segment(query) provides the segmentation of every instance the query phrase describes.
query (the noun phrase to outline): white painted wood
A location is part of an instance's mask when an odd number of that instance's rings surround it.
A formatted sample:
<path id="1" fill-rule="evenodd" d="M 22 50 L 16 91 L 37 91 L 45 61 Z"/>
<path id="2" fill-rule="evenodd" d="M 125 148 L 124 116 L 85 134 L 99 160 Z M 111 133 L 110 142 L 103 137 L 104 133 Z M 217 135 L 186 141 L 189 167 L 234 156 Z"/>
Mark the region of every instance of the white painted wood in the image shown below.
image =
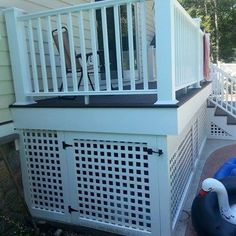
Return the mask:
<path id="1" fill-rule="evenodd" d="M 118 206 L 120 200 L 124 196 L 124 201 L 122 201 L 122 205 L 134 198 L 138 200 L 135 196 L 123 194 L 130 186 L 119 186 L 111 184 L 112 178 L 111 174 L 119 181 L 120 176 L 124 174 L 131 167 L 123 165 L 122 172 L 118 173 L 117 169 L 121 168 L 119 160 L 121 157 L 121 153 L 127 153 L 128 150 L 120 150 L 121 145 L 126 147 L 128 145 L 133 146 L 139 142 L 142 150 L 134 152 L 142 154 L 143 150 L 142 149 L 143 146 L 156 147 L 156 138 L 151 136 L 110 134 L 106 133 L 94 133 L 72 132 L 66 132 L 65 137 L 66 143 L 72 144 L 72 147 L 67 149 L 68 162 L 70 186 L 73 186 L 70 192 L 72 197 L 71 204 L 76 209 L 83 210 L 84 202 L 82 201 L 78 201 L 78 192 L 83 192 L 83 184 L 82 187 L 78 185 L 78 180 L 83 174 L 85 178 L 87 178 L 85 168 L 83 173 L 78 171 L 78 165 L 90 165 L 90 177 L 94 175 L 94 172 L 98 173 L 98 171 L 93 169 L 95 164 L 91 158 L 85 158 L 85 162 L 81 159 L 78 164 L 78 155 L 81 152 L 77 150 L 81 143 L 85 143 L 85 148 L 88 154 L 91 150 L 95 153 L 100 153 L 98 150 L 104 151 L 107 147 L 108 141 L 111 148 L 114 144 L 118 147 L 116 160 L 119 162 L 114 164 L 109 162 L 113 157 L 106 157 L 106 161 L 103 163 L 103 157 L 99 156 L 100 164 L 99 173 L 96 177 L 96 182 L 103 180 L 99 185 L 97 183 L 92 184 L 94 187 L 93 192 L 97 201 L 97 208 L 101 203 L 98 201 L 106 201 L 106 207 L 108 211 L 101 211 L 99 222 L 94 215 L 93 220 L 89 219 L 91 215 L 83 218 L 81 212 L 75 213 L 72 216 L 72 223 L 76 225 L 80 225 L 110 232 L 118 233 L 123 235 L 138 236 L 143 236 L 150 235 L 150 233 L 143 230 L 136 230 L 135 223 L 130 223 L 134 227 L 125 227 L 125 220 L 127 216 L 130 219 L 137 216 L 131 215 L 135 208 L 123 208 L 118 217 L 124 219 L 117 225 L 115 219 L 117 215 L 116 212 L 109 211 L 110 207 L 110 203 L 113 198 L 106 199 L 105 194 L 109 195 L 113 189 L 114 197 L 115 195 L 114 201 L 117 205 L 113 205 L 112 209 L 117 209 L 117 213 L 120 210 Z M 147 216 L 139 221 L 151 220 L 152 230 L 152 235 L 159 236 L 160 234 L 160 226 L 154 222 L 158 219 L 159 221 L 159 203 L 158 186 L 157 182 L 159 182 L 158 175 L 156 169 L 158 165 L 158 158 L 155 155 L 148 157 L 148 161 L 141 160 L 142 163 L 148 163 L 148 175 L 151 176 L 150 183 L 146 183 L 145 185 L 150 185 L 150 190 L 143 190 L 142 192 L 150 193 L 151 209 L 151 219 L 149 213 L 145 211 L 141 213 Z M 142 204 L 137 205 L 138 201 L 131 204 L 137 206 L 134 212 L 138 215 L 141 209 L 146 203 L 144 200 Z M 91 194 L 88 198 L 87 205 L 91 205 Z M 108 181 L 106 185 L 107 190 L 103 189 L 104 181 Z M 141 180 L 146 177 L 143 175 L 144 171 L 142 171 L 140 177 Z M 116 193 L 116 188 L 123 190 L 124 192 Z M 134 186 L 131 191 L 136 194 L 136 186 Z M 127 160 L 127 155 L 122 158 L 123 162 Z M 86 190 L 93 188 L 89 183 Z M 87 207 L 87 212 L 92 211 L 91 207 Z M 133 160 L 135 163 L 139 162 L 134 156 Z M 125 211 L 129 211 L 130 215 L 125 215 Z M 138 164 L 131 169 L 135 171 Z M 109 212 L 109 218 L 103 217 L 108 214 L 106 213 Z M 97 190 L 101 195 L 97 196 Z M 86 145 L 89 141 L 90 147 Z M 145 166 L 141 168 L 145 171 Z M 100 190 L 95 187 L 100 186 Z M 139 195 L 139 200 L 143 198 Z M 104 173 L 107 177 L 104 179 Z M 83 152 L 82 147 L 79 149 Z M 145 210 L 149 208 L 147 205 Z M 109 224 L 109 222 L 113 222 L 113 224 Z M 132 181 L 129 182 L 132 186 Z M 112 217 L 114 213 L 116 216 Z M 109 167 L 104 169 L 103 167 Z M 134 171 L 135 176 L 137 175 Z M 112 172 L 110 169 L 112 167 Z"/>
<path id="2" fill-rule="evenodd" d="M 56 71 L 55 54 L 53 45 L 52 30 L 51 23 L 51 19 L 49 15 L 47 18 L 48 37 L 48 42 L 49 52 L 50 60 L 51 70 L 53 85 L 53 92 L 58 92 L 58 88 L 57 75 Z"/>
<path id="3" fill-rule="evenodd" d="M 107 21 L 106 7 L 104 7 L 101 9 L 102 21 L 102 29 L 103 37 L 104 51 L 105 67 L 106 83 L 106 87 L 107 91 L 111 91 L 111 81 L 110 66 L 109 49 L 108 38 Z"/>
<path id="4" fill-rule="evenodd" d="M 20 10 L 16 9 L 11 9 L 5 10 L 5 16 L 7 29 L 8 39 L 12 68 L 12 72 L 14 80 L 14 85 L 16 100 L 16 104 L 29 104 L 34 102 L 31 98 L 26 96 L 27 93 L 32 91 L 31 83 L 30 79 L 29 64 L 27 52 L 27 48 L 26 44 L 24 23 L 17 20 L 18 17 L 24 13 Z"/>
<path id="5" fill-rule="evenodd" d="M 137 108 L 130 109 L 124 108 L 97 108 L 87 108 L 76 108 L 78 109 L 71 108 L 59 109 L 55 108 L 47 109 L 30 108 L 32 109 L 22 108 L 12 109 L 12 113 L 16 128 L 27 128 L 32 129 L 36 128 L 40 129 L 61 130 L 65 130 L 73 132 L 77 131 L 84 132 L 88 132 L 97 133 L 102 132 L 126 134 L 147 134 L 154 135 L 158 134 L 163 135 L 169 134 L 170 135 L 175 135 L 178 133 L 177 124 L 177 109 L 173 108 L 158 109 L 146 108 L 144 113 L 143 109 Z M 147 125 L 142 125 L 144 118 Z M 155 122 L 158 116 L 158 123 Z M 76 117 L 78 119 L 72 119 L 72 117 Z M 181 126 L 185 126 L 183 122 Z"/>
<path id="6" fill-rule="evenodd" d="M 129 64 L 130 76 L 130 80 L 131 90 L 135 90 L 135 72 L 134 55 L 134 40 L 133 29 L 134 31 L 133 24 L 133 19 L 132 8 L 132 4 L 130 3 L 128 4 L 127 5 L 127 15 L 128 33 L 128 37 L 129 55 Z"/>
<path id="7" fill-rule="evenodd" d="M 81 11 L 77 14 L 79 14 L 78 19 L 78 24 L 80 36 L 80 40 L 81 56 L 81 65 L 83 69 L 83 75 L 84 87 L 84 91 L 89 91 L 88 81 L 87 68 L 86 51 L 85 41 L 84 32 L 83 12 Z"/>
<path id="8" fill-rule="evenodd" d="M 203 80 L 203 33 L 200 28 L 200 24 L 199 20 L 193 20 L 186 12 L 180 4 L 176 1 L 174 1 L 174 20 L 175 28 L 174 26 L 175 38 L 175 45 L 174 43 L 175 51 L 175 89 L 178 90 L 189 86 L 200 87 L 200 81 Z"/>
<path id="9" fill-rule="evenodd" d="M 215 116 L 215 108 L 209 108 L 207 109 L 208 121 L 208 125 L 207 129 L 208 133 L 208 138 L 215 139 L 231 140 L 235 140 L 236 138 L 236 129 L 235 125 L 228 125 L 227 122 L 227 116 Z M 213 122 L 214 126 L 214 129 L 212 126 L 211 128 Z"/>
<path id="10" fill-rule="evenodd" d="M 41 69 L 43 82 L 43 90 L 44 92 L 48 92 L 48 85 L 47 74 L 45 61 L 45 57 L 43 41 L 42 33 L 41 20 L 39 17 L 37 20 L 37 33 L 39 46 L 40 62 Z"/>
<path id="11" fill-rule="evenodd" d="M 166 103 L 173 104 L 177 103 L 175 95 L 175 49 L 174 44 L 175 46 L 174 27 L 174 0 L 170 0 L 162 1 L 155 0 L 155 18 L 156 40 L 156 67 L 158 82 L 158 99 L 156 104 Z"/>
<path id="12" fill-rule="evenodd" d="M 96 25 L 95 11 L 96 10 L 92 9 L 89 11 L 90 21 L 91 38 L 92 48 L 93 58 L 93 62 L 94 76 L 95 90 L 98 91 L 100 90 L 99 79 L 99 73 L 98 75 L 99 70 L 98 65 L 97 42 L 96 28 L 95 23 Z"/>
<path id="13" fill-rule="evenodd" d="M 67 172 L 67 160 L 65 154 L 65 152 L 62 147 L 62 141 L 64 141 L 64 134 L 55 131 L 37 130 L 32 130 L 20 130 L 20 152 L 22 176 L 25 197 L 27 205 L 29 208 L 30 213 L 36 217 L 40 217 L 47 220 L 54 220 L 61 222 L 70 223 L 71 217 L 68 211 L 68 207 L 70 203 L 69 186 L 69 182 Z M 31 145 L 32 139 L 32 133 L 34 133 L 34 143 L 35 149 L 40 150 L 40 152 L 36 152 L 33 157 L 30 151 L 26 152 L 27 148 Z M 43 166 L 36 164 L 41 157 L 44 161 Z M 32 190 L 33 183 L 34 183 L 36 190 L 39 185 L 42 191 Z M 45 155 L 45 150 L 41 149 L 43 143 L 44 148 L 48 148 L 48 154 L 49 155 Z M 48 158 L 50 153 L 50 161 L 46 162 L 47 156 Z M 47 181 L 47 177 L 51 176 L 51 181 Z M 37 175 L 37 179 L 29 177 Z M 54 151 L 49 151 L 50 147 Z M 46 140 L 46 144 L 42 142 Z M 43 197 L 40 200 L 39 196 Z M 38 173 L 35 173 L 37 169 Z M 42 207 L 36 207 L 40 205 Z M 55 207 L 55 210 L 51 210 Z"/>
<path id="14" fill-rule="evenodd" d="M 54 16 L 58 14 L 65 14 L 77 12 L 83 10 L 90 10 L 91 8 L 96 9 L 100 9 L 105 7 L 110 7 L 117 4 L 120 5 L 125 5 L 131 2 L 133 3 L 141 1 L 139 0 L 110 0 L 108 1 L 104 1 L 87 3 L 79 5 L 72 6 L 55 9 L 33 13 L 26 15 L 20 17 L 21 20 L 27 20 L 35 18 L 50 16 Z"/>
<path id="15" fill-rule="evenodd" d="M 210 97 L 211 102 L 215 104 L 223 110 L 227 112 L 232 116 L 236 118 L 236 98 L 235 94 L 236 90 L 235 83 L 236 85 L 236 78 L 225 72 L 219 68 L 215 65 L 211 64 L 211 77 L 213 84 L 213 91 Z"/>
<path id="16" fill-rule="evenodd" d="M 30 48 L 30 52 L 32 68 L 33 81 L 34 85 L 34 90 L 35 92 L 39 92 L 38 75 L 36 59 L 35 54 L 35 50 L 33 34 L 32 27 L 32 21 L 30 20 L 29 19 L 28 24 L 29 44 Z"/>
<path id="17" fill-rule="evenodd" d="M 15 129 L 13 121 L 12 123 L 9 123 L 4 125 L 0 125 L 0 138 L 10 135 L 15 133 Z"/>
<path id="18" fill-rule="evenodd" d="M 147 61 L 148 63 L 147 48 L 147 40 L 146 23 L 146 15 L 145 6 L 145 2 L 141 2 L 140 5 L 140 15 L 141 27 L 141 36 L 142 46 L 141 44 L 142 52 L 142 63 L 143 69 L 142 67 L 143 75 L 144 90 L 147 90 L 148 88 L 148 66 Z"/>
<path id="19" fill-rule="evenodd" d="M 178 108 L 178 129 L 179 133 L 183 131 L 185 127 L 185 124 L 188 124 L 191 120 L 191 116 L 186 116 L 186 114 L 192 114 L 193 117 L 198 109 L 199 110 L 202 106 L 205 101 L 207 101 L 208 97 L 210 96 L 212 89 L 212 87 L 210 83 L 209 85 L 202 89 L 197 95 L 192 98 L 187 102 Z"/>
<path id="20" fill-rule="evenodd" d="M 201 57 L 201 52 L 203 52 L 203 48 L 201 44 L 202 41 L 203 43 L 203 36 L 198 32 L 201 32 L 200 26 L 201 22 L 201 19 L 199 18 L 194 19 L 194 20 L 198 26 L 199 27 L 195 29 L 196 33 L 196 37 L 195 39 L 197 43 L 196 44 L 196 61 L 195 59 L 196 63 L 195 64 L 197 65 L 196 70 L 197 81 L 195 87 L 199 88 L 201 87 L 200 83 L 203 78 L 202 77 L 203 71 L 201 70 L 202 68 L 203 61 L 203 57 Z"/>
<path id="21" fill-rule="evenodd" d="M 122 70 L 122 66 L 121 61 L 122 63 L 121 54 L 121 46 L 120 25 L 119 12 L 119 8 L 116 4 L 114 7 L 114 18 L 115 28 L 116 46 L 116 54 L 117 66 L 118 84 L 118 89 L 121 90 L 123 89 L 123 81 Z"/>
<path id="22" fill-rule="evenodd" d="M 66 73 L 65 57 L 64 48 L 62 32 L 62 27 L 61 16 L 62 15 L 58 14 L 56 19 L 57 23 L 57 31 L 58 37 L 59 51 L 60 57 L 61 73 L 62 77 L 63 89 L 64 92 L 68 92 L 67 76 Z"/>
<path id="23" fill-rule="evenodd" d="M 77 92 L 69 91 L 67 92 L 50 92 L 46 93 L 42 92 L 36 93 L 30 92 L 32 93 L 27 93 L 28 96 L 43 97 L 47 96 L 51 96 L 51 97 L 63 95 L 64 96 L 75 96 L 79 94 Z M 127 90 L 123 90 L 119 91 L 120 90 L 112 90 L 112 94 L 113 94 L 116 95 L 125 95 L 130 94 L 128 95 L 137 94 L 156 94 L 156 89 L 150 89 L 146 91 L 142 90 L 129 90 L 127 93 Z M 80 96 L 98 95 L 106 95 L 111 94 L 107 90 L 93 91 L 82 91 L 83 90 L 79 91 Z"/>
<path id="24" fill-rule="evenodd" d="M 73 89 L 74 92 L 78 91 L 77 71 L 76 66 L 75 50 L 74 39 L 73 29 L 72 18 L 71 13 L 68 13 L 67 20 L 68 24 L 67 26 L 69 42 L 70 53 L 71 67 L 72 71 Z"/>

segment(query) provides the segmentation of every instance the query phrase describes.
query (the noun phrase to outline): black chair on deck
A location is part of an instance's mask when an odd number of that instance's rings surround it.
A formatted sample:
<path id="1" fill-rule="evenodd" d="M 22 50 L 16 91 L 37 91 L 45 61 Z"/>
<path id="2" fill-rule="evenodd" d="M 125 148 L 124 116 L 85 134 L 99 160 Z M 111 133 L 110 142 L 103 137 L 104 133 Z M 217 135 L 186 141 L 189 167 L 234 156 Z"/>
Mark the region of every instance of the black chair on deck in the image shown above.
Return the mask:
<path id="1" fill-rule="evenodd" d="M 68 32 L 67 28 L 63 26 L 62 29 L 63 44 L 64 50 L 65 60 L 66 72 L 67 74 L 72 73 L 72 66 L 70 53 L 69 38 Z M 88 65 L 88 61 L 92 61 L 93 53 L 91 52 L 86 54 L 87 70 L 87 74 L 89 82 L 91 86 L 92 90 L 95 90 L 90 75 L 94 74 L 94 67 L 92 64 Z M 77 54 L 75 50 L 76 73 L 80 73 L 80 78 L 78 84 L 78 90 L 79 90 L 83 77 L 83 68 L 80 63 L 81 57 L 82 59 L 81 54 Z M 58 51 L 59 52 L 58 30 L 56 29 L 52 31 L 52 35 L 56 46 Z M 102 56 L 102 51 L 97 51 L 98 59 L 99 64 L 101 61 L 100 57 Z M 99 65 L 98 71 L 99 73 L 103 73 L 103 71 L 104 65 Z M 60 87 L 59 91 L 62 91 L 63 87 L 63 82 Z"/>

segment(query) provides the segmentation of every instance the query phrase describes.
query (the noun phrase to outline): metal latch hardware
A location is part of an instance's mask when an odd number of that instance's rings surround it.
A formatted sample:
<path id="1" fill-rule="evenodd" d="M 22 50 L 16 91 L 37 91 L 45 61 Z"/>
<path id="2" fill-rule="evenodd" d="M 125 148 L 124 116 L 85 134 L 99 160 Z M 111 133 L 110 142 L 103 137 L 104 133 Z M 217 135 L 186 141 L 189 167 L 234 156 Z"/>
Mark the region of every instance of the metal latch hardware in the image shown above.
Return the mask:
<path id="1" fill-rule="evenodd" d="M 75 209 L 70 206 L 68 206 L 68 211 L 71 215 L 72 212 L 77 212 L 79 211 Z"/>
<path id="2" fill-rule="evenodd" d="M 63 141 L 62 144 L 63 149 L 66 149 L 68 147 L 72 147 L 73 145 L 68 144 Z"/>
<path id="3" fill-rule="evenodd" d="M 148 153 L 148 155 L 152 155 L 154 153 L 158 154 L 158 156 L 164 155 L 163 154 L 163 150 L 161 149 L 157 149 L 157 151 L 152 150 L 154 149 L 148 148 L 144 148 L 144 151 Z"/>

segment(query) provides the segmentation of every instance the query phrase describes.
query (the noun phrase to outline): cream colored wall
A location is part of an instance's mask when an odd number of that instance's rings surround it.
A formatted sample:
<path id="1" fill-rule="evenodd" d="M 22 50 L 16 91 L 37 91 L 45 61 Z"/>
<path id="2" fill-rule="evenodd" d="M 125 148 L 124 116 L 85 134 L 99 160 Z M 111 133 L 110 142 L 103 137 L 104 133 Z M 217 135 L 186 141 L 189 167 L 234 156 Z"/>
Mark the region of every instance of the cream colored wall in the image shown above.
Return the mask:
<path id="1" fill-rule="evenodd" d="M 1 13 L 0 14 L 0 123 L 12 120 L 11 114 L 9 109 L 8 106 L 14 102 L 14 92 L 13 87 L 11 70 L 9 54 L 7 39 L 5 26 L 4 19 Z"/>
<path id="2" fill-rule="evenodd" d="M 90 0 L 1 0 L 0 3 L 0 7 L 14 7 L 25 10 L 27 12 L 35 12 L 47 10 L 55 8 L 70 6 L 83 3 L 90 2 Z"/>

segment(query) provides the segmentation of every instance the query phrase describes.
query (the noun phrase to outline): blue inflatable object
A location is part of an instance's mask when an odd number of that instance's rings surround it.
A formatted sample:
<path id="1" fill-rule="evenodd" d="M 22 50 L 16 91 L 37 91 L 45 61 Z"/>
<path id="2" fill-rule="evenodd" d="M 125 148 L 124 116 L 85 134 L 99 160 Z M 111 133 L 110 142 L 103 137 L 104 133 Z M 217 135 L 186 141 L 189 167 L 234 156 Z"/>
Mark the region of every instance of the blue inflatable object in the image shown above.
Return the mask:
<path id="1" fill-rule="evenodd" d="M 236 176 L 236 158 L 232 158 L 230 159 L 223 164 L 217 171 L 214 176 L 214 178 L 220 180 L 226 177 L 232 176 Z"/>
<path id="2" fill-rule="evenodd" d="M 215 192 L 210 192 L 204 196 L 200 194 L 194 199 L 191 210 L 192 222 L 194 227 L 196 231 L 199 236 L 236 236 L 236 225 L 230 223 L 223 219 L 220 213 L 219 205 L 217 196 Z M 227 177 L 219 181 L 221 181 L 225 186 L 228 194 L 229 200 L 232 205 L 236 204 L 236 177 Z"/>

